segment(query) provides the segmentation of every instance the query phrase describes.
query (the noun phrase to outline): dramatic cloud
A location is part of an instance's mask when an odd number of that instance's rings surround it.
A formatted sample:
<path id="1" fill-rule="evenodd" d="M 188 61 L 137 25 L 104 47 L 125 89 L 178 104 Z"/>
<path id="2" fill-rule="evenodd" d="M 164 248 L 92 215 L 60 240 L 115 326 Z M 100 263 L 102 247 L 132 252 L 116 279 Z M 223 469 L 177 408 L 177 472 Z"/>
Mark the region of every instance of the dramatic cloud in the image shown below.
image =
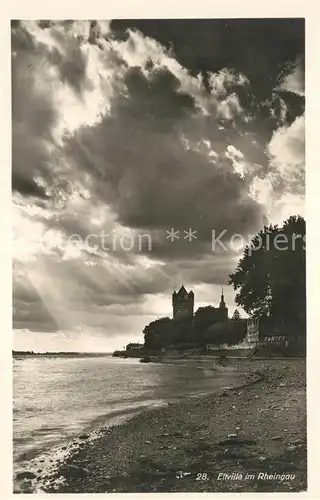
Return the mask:
<path id="1" fill-rule="evenodd" d="M 305 77 L 303 64 L 302 60 L 297 60 L 295 64 L 291 66 L 289 72 L 285 73 L 281 82 L 281 87 L 286 90 L 299 95 L 304 96 L 305 94 Z"/>
<path id="2" fill-rule="evenodd" d="M 121 345 L 131 338 L 138 338 L 144 325 L 159 316 L 171 314 L 170 297 L 173 286 L 183 282 L 196 289 L 196 305 L 218 303 L 221 288 L 234 268 L 243 248 L 229 245 L 235 232 L 244 244 L 265 222 L 303 211 L 304 179 L 304 113 L 303 20 L 264 20 L 265 33 L 261 38 L 260 21 L 237 21 L 87 21 L 16 21 L 12 23 L 13 157 L 12 171 L 14 214 L 14 327 L 25 332 L 19 335 L 19 344 L 50 337 L 50 347 L 87 345 L 86 337 L 103 351 L 108 339 Z M 232 292 L 225 290 L 231 311 L 234 306 Z M 170 240 L 170 230 L 178 231 L 179 239 Z M 220 244 L 213 244 L 221 232 Z M 244 28 L 248 37 L 243 42 Z"/>
<path id="3" fill-rule="evenodd" d="M 275 131 L 268 146 L 268 150 L 271 162 L 271 170 L 279 179 L 279 183 L 282 181 L 286 189 L 295 192 L 304 192 L 305 155 L 305 122 L 304 116 L 298 118 L 289 126 L 284 126 Z"/>

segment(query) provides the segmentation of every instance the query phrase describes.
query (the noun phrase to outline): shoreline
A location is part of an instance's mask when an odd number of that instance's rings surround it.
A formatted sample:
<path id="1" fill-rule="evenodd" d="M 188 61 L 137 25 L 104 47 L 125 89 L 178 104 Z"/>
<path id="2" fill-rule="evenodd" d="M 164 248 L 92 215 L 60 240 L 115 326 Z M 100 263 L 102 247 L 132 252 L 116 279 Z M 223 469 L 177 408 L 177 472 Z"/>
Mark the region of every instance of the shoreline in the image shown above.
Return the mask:
<path id="1" fill-rule="evenodd" d="M 305 491 L 307 487 L 307 474 L 305 360 L 274 360 L 262 361 L 228 360 L 227 364 L 236 369 L 247 367 L 246 380 L 237 386 L 217 391 L 208 395 L 191 397 L 160 408 L 146 410 L 118 426 L 107 428 L 101 436 L 92 443 L 86 442 L 61 465 L 59 471 L 49 481 L 43 491 L 49 493 L 156 492 L 293 491 Z"/>

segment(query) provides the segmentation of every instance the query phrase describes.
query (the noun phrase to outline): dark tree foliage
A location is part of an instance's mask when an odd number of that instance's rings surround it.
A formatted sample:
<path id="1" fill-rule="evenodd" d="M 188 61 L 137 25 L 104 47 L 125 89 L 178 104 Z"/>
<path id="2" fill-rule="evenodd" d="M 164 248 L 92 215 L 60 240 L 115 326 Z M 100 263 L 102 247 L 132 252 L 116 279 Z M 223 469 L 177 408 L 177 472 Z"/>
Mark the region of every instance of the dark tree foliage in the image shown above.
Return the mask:
<path id="1" fill-rule="evenodd" d="M 237 268 L 230 276 L 229 282 L 237 292 L 235 300 L 238 306 L 242 307 L 249 314 L 256 317 L 269 316 L 275 323 L 281 322 L 292 336 L 305 333 L 306 309 L 306 273 L 305 250 L 305 220 L 299 216 L 291 216 L 281 227 L 271 225 L 267 226 L 256 235 L 245 249 L 243 257 L 239 261 Z"/>
<path id="2" fill-rule="evenodd" d="M 158 319 L 152 322 L 146 326 L 143 331 L 144 337 L 144 345 L 146 349 L 154 350 L 158 350 L 163 346 L 166 339 L 170 334 L 173 334 L 173 320 L 167 317 Z"/>
<path id="3" fill-rule="evenodd" d="M 148 350 L 158 350 L 164 347 L 175 345 L 177 345 L 188 342 L 198 342 L 195 338 L 194 332 L 192 328 L 192 318 L 182 318 L 178 320 L 174 320 L 166 317 L 165 318 L 161 318 L 152 322 L 144 328 L 143 332 L 144 336 L 144 347 Z"/>
<path id="4" fill-rule="evenodd" d="M 246 324 L 246 320 L 240 319 L 236 321 L 229 321 L 221 323 L 214 324 L 208 327 L 205 333 L 206 344 L 217 345 L 226 344 L 230 345 L 234 345 L 238 344 L 244 340 L 246 333 L 247 326 Z"/>
<path id="5" fill-rule="evenodd" d="M 205 306 L 207 307 L 202 307 L 198 308 L 194 316 L 194 321 L 193 321 L 195 328 L 200 329 L 205 329 L 210 325 L 217 322 L 218 318 L 218 312 L 219 312 L 215 307 L 211 306 Z"/>
<path id="6" fill-rule="evenodd" d="M 198 308 L 196 312 L 192 323 L 194 339 L 196 337 L 203 347 L 206 343 L 205 334 L 206 329 L 211 325 L 216 323 L 220 321 L 219 314 L 219 309 L 212 306 L 202 307 Z"/>

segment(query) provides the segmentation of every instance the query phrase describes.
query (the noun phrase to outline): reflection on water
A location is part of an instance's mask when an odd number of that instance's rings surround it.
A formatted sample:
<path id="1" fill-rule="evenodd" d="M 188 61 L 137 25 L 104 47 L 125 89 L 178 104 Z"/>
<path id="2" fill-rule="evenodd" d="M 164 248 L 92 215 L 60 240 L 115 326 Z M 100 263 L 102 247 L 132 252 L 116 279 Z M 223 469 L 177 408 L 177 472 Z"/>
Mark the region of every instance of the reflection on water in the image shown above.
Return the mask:
<path id="1" fill-rule="evenodd" d="M 190 365 L 142 364 L 136 359 L 121 359 L 107 357 L 95 358 L 36 358 L 15 359 L 13 364 L 14 376 L 13 432 L 14 436 L 14 461 L 16 465 L 22 461 L 32 458 L 69 439 L 83 432 L 88 432 L 98 425 L 112 423 L 116 423 L 125 416 L 129 416 L 142 409 L 164 402 L 202 393 L 211 392 L 217 388 L 232 384 L 238 375 L 231 371 L 214 371 Z"/>

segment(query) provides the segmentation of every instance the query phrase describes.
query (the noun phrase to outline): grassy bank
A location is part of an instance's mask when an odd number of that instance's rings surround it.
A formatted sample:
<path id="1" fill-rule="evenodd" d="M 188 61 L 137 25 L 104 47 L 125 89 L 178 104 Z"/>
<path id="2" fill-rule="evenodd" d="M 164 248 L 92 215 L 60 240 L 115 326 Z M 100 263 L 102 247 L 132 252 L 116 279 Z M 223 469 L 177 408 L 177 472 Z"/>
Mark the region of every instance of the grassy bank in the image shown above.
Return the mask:
<path id="1" fill-rule="evenodd" d="M 306 459 L 305 360 L 227 360 L 236 367 L 247 365 L 247 381 L 237 387 L 204 397 L 193 398 L 158 409 L 146 411 L 124 424 L 106 431 L 103 437 L 91 444 L 84 444 L 61 468 L 59 472 L 65 479 L 65 484 L 59 488 L 59 492 L 85 492 L 89 493 L 108 492 L 168 492 L 279 491 L 301 491 L 306 489 L 307 466 Z M 47 491 L 54 491 L 53 487 L 49 485 Z"/>

